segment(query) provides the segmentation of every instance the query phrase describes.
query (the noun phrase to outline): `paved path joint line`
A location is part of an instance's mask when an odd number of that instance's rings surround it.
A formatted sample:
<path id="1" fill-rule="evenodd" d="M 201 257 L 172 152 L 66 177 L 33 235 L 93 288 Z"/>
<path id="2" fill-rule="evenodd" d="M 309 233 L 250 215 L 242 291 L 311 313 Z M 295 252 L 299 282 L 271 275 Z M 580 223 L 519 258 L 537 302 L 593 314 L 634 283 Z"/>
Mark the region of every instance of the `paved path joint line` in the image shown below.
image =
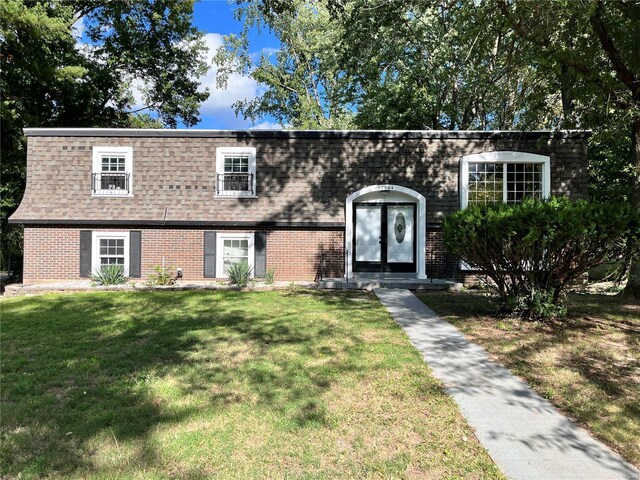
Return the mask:
<path id="1" fill-rule="evenodd" d="M 564 480 L 569 479 L 592 480 L 611 479 L 640 480 L 640 472 L 611 449 L 593 438 L 532 390 L 526 383 L 512 375 L 506 368 L 490 360 L 486 351 L 478 345 L 468 341 L 458 329 L 441 318 L 408 290 L 380 288 L 374 292 L 397 323 L 405 330 L 416 349 L 420 351 L 436 377 L 445 385 L 447 391 L 458 404 L 462 413 L 480 441 L 498 466 L 508 478 L 519 480 Z"/>

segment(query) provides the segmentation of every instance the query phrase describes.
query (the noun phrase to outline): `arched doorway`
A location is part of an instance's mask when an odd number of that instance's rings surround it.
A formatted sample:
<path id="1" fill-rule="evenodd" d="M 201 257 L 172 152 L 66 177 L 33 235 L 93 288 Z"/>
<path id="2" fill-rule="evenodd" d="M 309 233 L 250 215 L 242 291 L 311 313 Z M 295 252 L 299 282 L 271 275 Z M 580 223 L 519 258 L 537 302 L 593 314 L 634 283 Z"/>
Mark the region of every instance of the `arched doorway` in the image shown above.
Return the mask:
<path id="1" fill-rule="evenodd" d="M 352 193 L 346 200 L 345 221 L 345 254 L 346 264 L 345 273 L 348 279 L 357 273 L 380 274 L 398 273 L 421 279 L 426 278 L 425 268 L 426 201 L 424 196 L 413 190 L 402 186 L 385 184 L 369 186 Z"/>

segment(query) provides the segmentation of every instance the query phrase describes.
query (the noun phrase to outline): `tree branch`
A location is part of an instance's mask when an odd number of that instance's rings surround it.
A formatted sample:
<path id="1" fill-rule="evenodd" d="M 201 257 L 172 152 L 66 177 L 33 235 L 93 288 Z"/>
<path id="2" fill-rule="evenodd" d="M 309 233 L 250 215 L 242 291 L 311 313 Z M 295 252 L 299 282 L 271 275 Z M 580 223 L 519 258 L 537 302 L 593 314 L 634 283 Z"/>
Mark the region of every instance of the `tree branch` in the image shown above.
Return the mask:
<path id="1" fill-rule="evenodd" d="M 597 0 L 594 12 L 590 19 L 593 29 L 597 34 L 601 45 L 604 51 L 611 63 L 619 80 L 627 86 L 631 91 L 635 95 L 638 90 L 640 83 L 631 70 L 627 67 L 605 25 L 602 16 L 604 6 L 601 0 Z"/>

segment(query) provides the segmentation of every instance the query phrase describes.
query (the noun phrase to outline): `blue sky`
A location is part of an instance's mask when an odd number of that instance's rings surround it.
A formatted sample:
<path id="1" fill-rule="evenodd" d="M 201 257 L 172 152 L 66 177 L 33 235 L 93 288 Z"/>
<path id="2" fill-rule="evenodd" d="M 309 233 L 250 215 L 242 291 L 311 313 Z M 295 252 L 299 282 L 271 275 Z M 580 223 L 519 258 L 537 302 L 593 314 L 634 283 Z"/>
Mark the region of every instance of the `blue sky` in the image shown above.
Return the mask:
<path id="1" fill-rule="evenodd" d="M 250 78 L 237 75 L 231 78 L 227 90 L 218 90 L 215 85 L 215 67 L 213 64 L 209 73 L 201 79 L 204 86 L 208 87 L 210 91 L 210 97 L 203 105 L 201 109 L 201 121 L 195 128 L 225 129 L 262 128 L 278 128 L 270 117 L 260 121 L 255 125 L 241 117 L 237 118 L 231 106 L 235 101 L 247 98 L 253 98 L 258 94 L 260 87 Z M 234 6 L 228 4 L 226 0 L 201 0 L 194 6 L 194 25 L 205 33 L 205 40 L 209 49 L 208 60 L 213 54 L 215 49 L 221 45 L 223 35 L 231 33 L 239 33 L 243 27 L 243 23 L 234 19 Z M 256 30 L 250 31 L 250 47 L 253 52 L 259 52 L 265 49 L 273 49 L 278 47 L 279 42 L 268 30 L 264 29 L 259 34 Z"/>

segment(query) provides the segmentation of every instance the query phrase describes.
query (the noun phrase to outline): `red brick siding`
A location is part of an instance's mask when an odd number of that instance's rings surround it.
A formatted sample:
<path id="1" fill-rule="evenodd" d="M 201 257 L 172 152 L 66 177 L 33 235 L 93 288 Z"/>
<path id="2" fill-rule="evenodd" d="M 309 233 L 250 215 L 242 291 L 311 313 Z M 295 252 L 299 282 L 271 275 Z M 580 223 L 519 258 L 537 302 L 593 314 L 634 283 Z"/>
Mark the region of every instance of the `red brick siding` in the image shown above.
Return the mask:
<path id="1" fill-rule="evenodd" d="M 78 279 L 80 266 L 79 247 L 80 240 L 79 229 L 39 227 L 24 227 L 24 266 L 23 277 L 25 281 L 37 281 L 57 279 Z"/>
<path id="2" fill-rule="evenodd" d="M 273 230 L 267 232 L 267 268 L 274 269 L 276 280 L 300 280 L 313 281 L 320 276 L 322 252 L 325 252 L 325 276 L 342 276 L 344 263 L 342 257 L 344 236 L 343 231 Z M 84 228 L 57 226 L 26 226 L 24 237 L 24 283 L 33 283 L 60 280 L 79 280 L 79 230 L 108 231 L 128 231 L 124 228 Z M 141 230 L 142 280 L 153 272 L 153 266 L 162 264 L 163 258 L 166 266 L 182 269 L 185 280 L 203 280 L 203 265 L 204 229 L 178 229 L 132 228 L 128 230 Z M 234 233 L 240 230 L 224 230 L 224 233 Z"/>
<path id="3" fill-rule="evenodd" d="M 340 231 L 331 231 L 281 230 L 267 232 L 267 269 L 275 269 L 275 280 L 317 280 L 321 274 L 321 260 L 324 252 L 324 276 L 329 277 L 343 276 L 344 272 L 344 233 Z"/>

